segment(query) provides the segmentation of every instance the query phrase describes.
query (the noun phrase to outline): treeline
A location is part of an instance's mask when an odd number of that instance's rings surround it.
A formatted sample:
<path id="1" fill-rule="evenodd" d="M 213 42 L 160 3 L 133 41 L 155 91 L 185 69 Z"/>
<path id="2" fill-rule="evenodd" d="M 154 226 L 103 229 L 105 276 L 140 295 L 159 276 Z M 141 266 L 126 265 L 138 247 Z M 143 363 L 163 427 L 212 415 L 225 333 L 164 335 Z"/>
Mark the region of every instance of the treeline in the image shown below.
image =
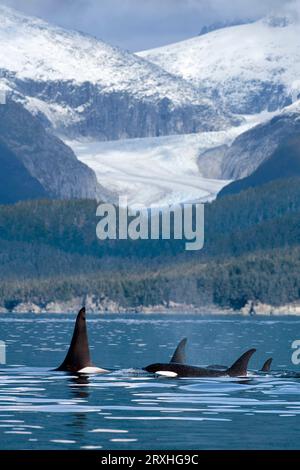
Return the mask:
<path id="1" fill-rule="evenodd" d="M 213 261 L 207 264 L 201 263 L 184 263 L 179 266 L 175 264 L 159 271 L 141 271 L 137 273 L 129 272 L 125 274 L 108 272 L 104 273 L 99 272 L 79 273 L 73 276 L 60 274 L 54 277 L 44 277 L 28 279 L 24 277 L 3 280 L 0 285 L 0 304 L 10 310 L 21 302 L 32 302 L 42 306 L 54 301 L 65 301 L 80 297 L 84 299 L 87 294 L 94 295 L 99 299 L 108 298 L 125 307 L 133 307 L 169 304 L 170 301 L 200 306 L 216 304 L 222 307 L 230 307 L 236 309 L 242 308 L 249 300 L 262 302 L 277 306 L 296 301 L 300 299 L 300 247 L 290 249 L 283 249 L 251 254 L 236 258 L 225 259 L 221 262 Z"/>
<path id="2" fill-rule="evenodd" d="M 151 305 L 173 301 L 204 305 L 209 303 L 240 308 L 250 299 L 278 305 L 300 299 L 299 273 L 300 263 L 300 177 L 271 183 L 255 189 L 250 189 L 237 195 L 224 197 L 205 206 L 205 248 L 199 252 L 185 252 L 183 241 L 99 241 L 96 236 L 96 201 L 31 201 L 0 207 L 0 305 L 9 308 L 22 301 L 33 301 L 42 305 L 55 300 L 60 301 L 87 294 L 104 295 L 126 306 Z"/>

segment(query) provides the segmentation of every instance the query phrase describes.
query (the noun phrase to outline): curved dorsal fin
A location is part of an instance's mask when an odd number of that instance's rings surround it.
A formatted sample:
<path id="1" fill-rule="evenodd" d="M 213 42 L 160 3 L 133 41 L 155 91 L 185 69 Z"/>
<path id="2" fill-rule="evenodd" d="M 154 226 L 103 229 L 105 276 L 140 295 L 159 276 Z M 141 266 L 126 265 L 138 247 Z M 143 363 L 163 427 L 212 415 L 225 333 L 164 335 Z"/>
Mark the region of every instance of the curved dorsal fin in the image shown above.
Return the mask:
<path id="1" fill-rule="evenodd" d="M 228 375 L 232 376 L 233 377 L 243 376 L 247 374 L 247 369 L 249 361 L 251 357 L 256 351 L 256 349 L 251 349 L 247 351 L 229 368 L 227 370 Z"/>
<path id="2" fill-rule="evenodd" d="M 178 345 L 170 361 L 170 363 L 179 363 L 184 364 L 186 361 L 186 356 L 185 349 L 187 341 L 187 338 L 183 338 Z"/>
<path id="3" fill-rule="evenodd" d="M 268 358 L 262 367 L 261 370 L 263 372 L 269 372 L 270 370 L 271 364 L 273 360 L 274 359 L 270 358 L 269 359 Z"/>
<path id="4" fill-rule="evenodd" d="M 77 316 L 74 330 L 70 346 L 64 361 L 56 370 L 61 371 L 65 371 L 76 372 L 86 367 L 92 366 L 90 355 L 86 323 L 86 315 L 85 308 L 82 308 L 79 312 Z"/>

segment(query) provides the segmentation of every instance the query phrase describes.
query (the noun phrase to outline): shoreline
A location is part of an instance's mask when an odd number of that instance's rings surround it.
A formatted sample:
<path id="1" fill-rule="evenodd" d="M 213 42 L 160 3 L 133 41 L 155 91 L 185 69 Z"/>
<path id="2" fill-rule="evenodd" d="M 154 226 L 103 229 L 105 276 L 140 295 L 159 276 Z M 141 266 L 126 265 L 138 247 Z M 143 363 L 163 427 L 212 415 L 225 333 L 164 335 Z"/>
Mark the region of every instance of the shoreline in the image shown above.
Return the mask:
<path id="1" fill-rule="evenodd" d="M 99 301 L 93 296 L 85 298 L 87 299 L 77 298 L 64 302 L 52 302 L 42 305 L 31 302 L 21 302 L 12 308 L 8 309 L 0 306 L 0 314 L 34 314 L 38 315 L 47 314 L 72 314 L 80 309 L 84 304 L 89 312 L 93 314 L 110 314 L 114 315 L 123 314 L 160 314 L 164 315 L 173 314 L 190 314 L 218 316 L 235 315 L 243 316 L 247 317 L 266 316 L 270 317 L 275 316 L 300 316 L 300 302 L 291 303 L 280 306 L 274 306 L 258 302 L 248 301 L 246 305 L 241 309 L 237 310 L 230 308 L 223 308 L 216 305 L 206 305 L 196 306 L 192 304 L 178 303 L 170 301 L 170 302 L 158 305 L 130 307 L 123 306 L 109 299 Z"/>

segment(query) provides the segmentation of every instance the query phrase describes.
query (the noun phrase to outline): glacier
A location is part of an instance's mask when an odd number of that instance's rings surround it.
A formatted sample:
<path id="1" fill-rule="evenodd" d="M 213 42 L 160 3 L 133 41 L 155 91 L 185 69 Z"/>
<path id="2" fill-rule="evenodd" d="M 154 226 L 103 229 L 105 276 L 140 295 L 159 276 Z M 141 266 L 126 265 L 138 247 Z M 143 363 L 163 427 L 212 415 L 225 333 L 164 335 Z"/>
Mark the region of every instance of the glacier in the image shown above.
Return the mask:
<path id="1" fill-rule="evenodd" d="M 232 181 L 224 178 L 219 173 L 216 179 L 215 160 L 208 161 L 204 156 L 208 150 L 224 146 L 228 148 L 239 134 L 255 125 L 259 121 L 258 117 L 239 128 L 234 127 L 226 131 L 211 132 L 183 135 L 177 135 L 153 138 L 129 139 L 109 142 L 68 140 L 65 142 L 83 163 L 94 170 L 101 185 L 119 196 L 127 196 L 130 207 L 141 203 L 147 207 L 154 206 L 160 207 L 175 203 L 200 201 L 205 202 L 213 200 L 221 189 Z M 262 119 L 266 119 L 265 115 L 260 117 Z"/>

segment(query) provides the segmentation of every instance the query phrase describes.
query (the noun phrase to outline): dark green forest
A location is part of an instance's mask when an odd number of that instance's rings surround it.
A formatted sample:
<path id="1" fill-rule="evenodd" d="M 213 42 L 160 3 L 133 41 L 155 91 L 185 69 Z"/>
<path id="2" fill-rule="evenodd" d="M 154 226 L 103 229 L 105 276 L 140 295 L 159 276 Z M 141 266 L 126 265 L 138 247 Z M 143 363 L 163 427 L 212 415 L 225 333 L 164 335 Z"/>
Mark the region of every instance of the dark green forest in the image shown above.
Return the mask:
<path id="1" fill-rule="evenodd" d="M 20 302 L 31 301 L 42 306 L 52 301 L 62 301 L 89 294 L 101 297 L 105 296 L 125 307 L 132 307 L 168 304 L 172 301 L 200 306 L 212 304 L 239 309 L 249 301 L 260 301 L 276 306 L 299 300 L 300 294 L 300 177 L 271 182 L 260 187 L 246 190 L 238 194 L 225 196 L 205 206 L 205 248 L 197 253 L 184 251 L 184 241 L 172 240 L 140 241 L 99 241 L 96 236 L 96 202 L 85 200 L 70 201 L 40 200 L 0 206 L 0 306 L 11 309 Z"/>

